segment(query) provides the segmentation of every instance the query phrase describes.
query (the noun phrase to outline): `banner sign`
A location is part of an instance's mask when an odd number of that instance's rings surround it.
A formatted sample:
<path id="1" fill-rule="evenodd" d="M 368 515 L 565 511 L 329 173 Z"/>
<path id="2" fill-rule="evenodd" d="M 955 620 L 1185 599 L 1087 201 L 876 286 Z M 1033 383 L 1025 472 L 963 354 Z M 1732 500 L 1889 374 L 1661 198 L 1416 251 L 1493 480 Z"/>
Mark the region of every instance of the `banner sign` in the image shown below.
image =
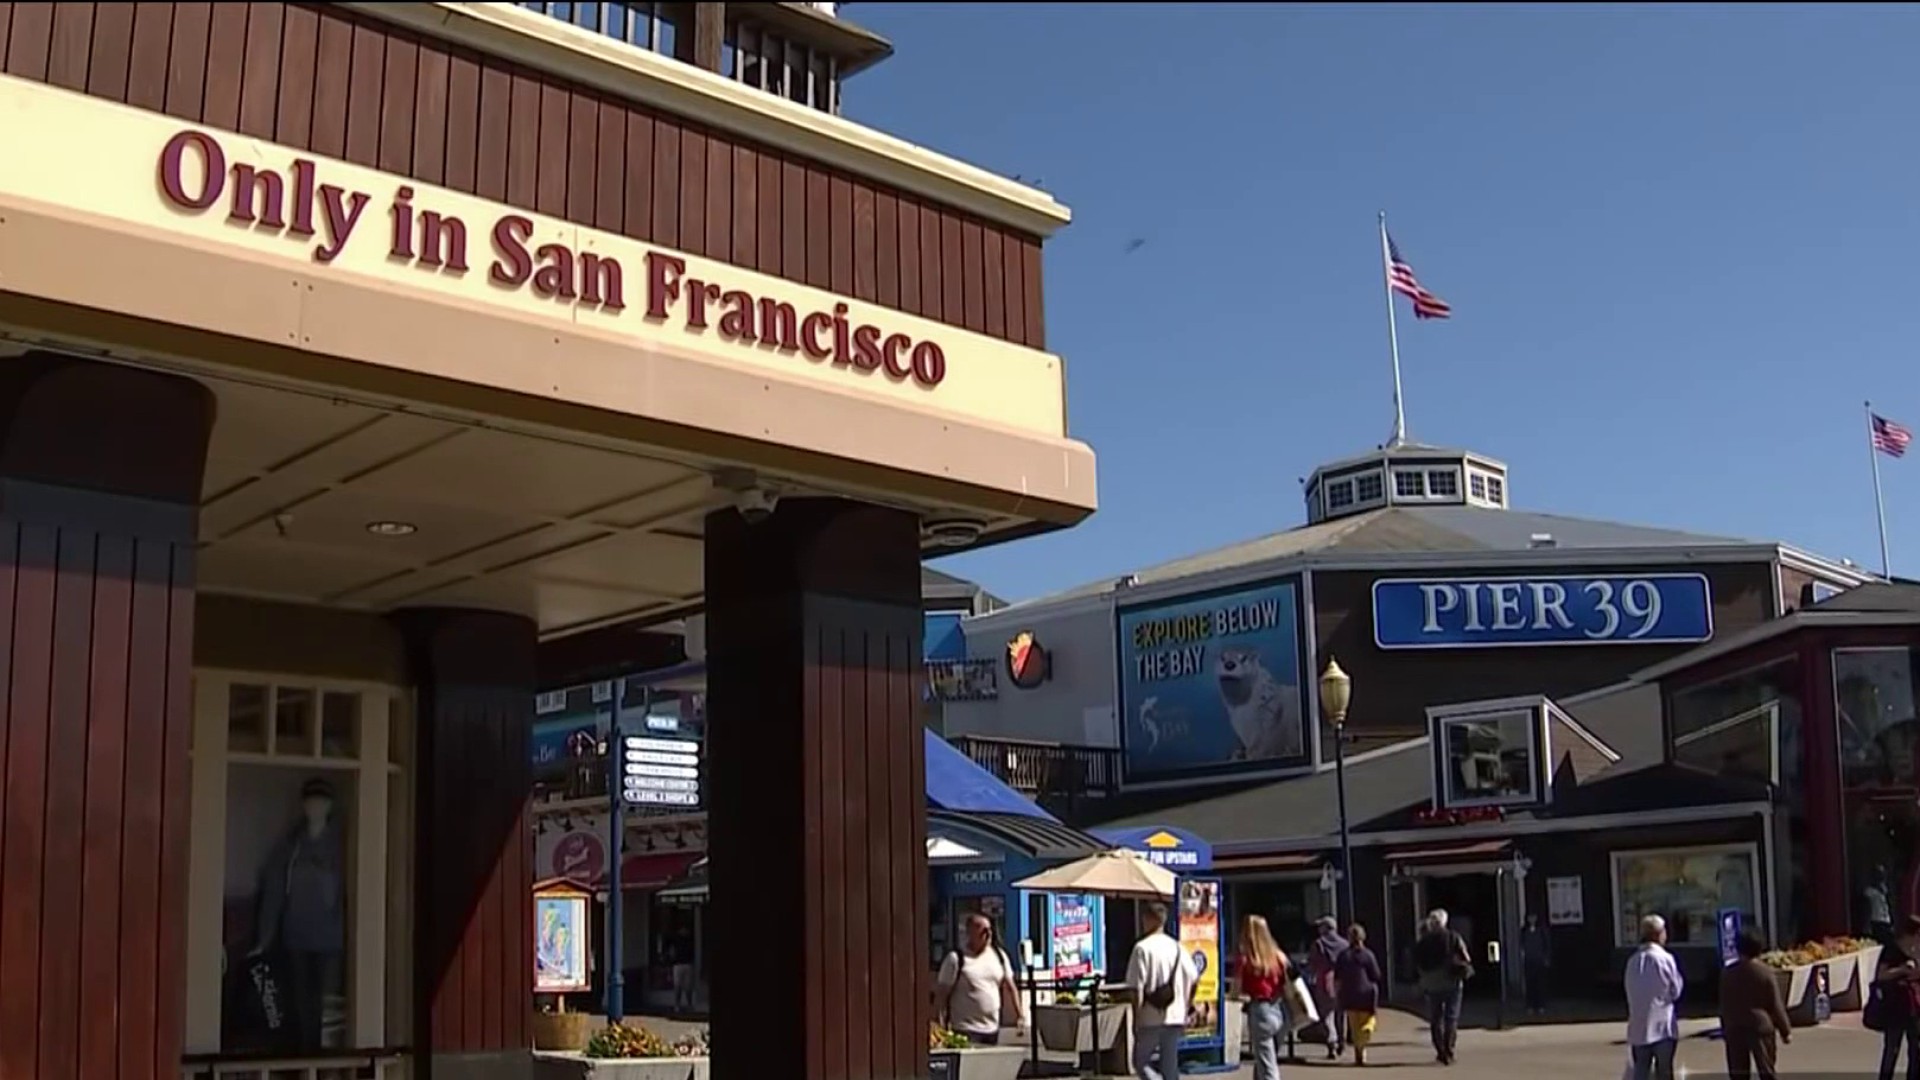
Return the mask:
<path id="1" fill-rule="evenodd" d="M 1374 641 L 1381 649 L 1411 649 L 1600 644 L 1700 643 L 1713 636 L 1710 584 L 1701 574 L 1652 574 L 1635 576 L 1518 578 L 1383 579 L 1373 583 Z"/>
<path id="2" fill-rule="evenodd" d="M 1055 894 L 1052 898 L 1052 916 L 1050 922 L 1051 949 L 1050 954 L 1052 973 L 1056 980 L 1074 979 L 1088 975 L 1094 970 L 1095 956 L 1094 923 L 1094 898 L 1086 895 Z"/>
<path id="3" fill-rule="evenodd" d="M 1310 755 L 1301 689 L 1300 629 L 1296 582 L 1287 579 L 1223 593 L 1173 599 L 1119 612 L 1118 643 L 1125 776 L 1130 781 L 1229 772 L 1268 771 L 1307 764 Z"/>
<path id="4" fill-rule="evenodd" d="M 1220 1010 L 1224 1006 L 1220 904 L 1221 883 L 1217 880 L 1185 879 L 1180 884 L 1178 920 L 1178 939 L 1182 949 L 1192 958 L 1198 977 L 1192 997 L 1182 1044 L 1189 1046 L 1211 1046 L 1223 1041 L 1223 1028 Z"/>
<path id="5" fill-rule="evenodd" d="M 1144 828 L 1096 828 L 1091 831 L 1095 837 L 1118 848 L 1134 852 L 1154 863 L 1178 873 L 1212 869 L 1211 845 L 1202 838 L 1184 830 L 1156 826 Z"/>

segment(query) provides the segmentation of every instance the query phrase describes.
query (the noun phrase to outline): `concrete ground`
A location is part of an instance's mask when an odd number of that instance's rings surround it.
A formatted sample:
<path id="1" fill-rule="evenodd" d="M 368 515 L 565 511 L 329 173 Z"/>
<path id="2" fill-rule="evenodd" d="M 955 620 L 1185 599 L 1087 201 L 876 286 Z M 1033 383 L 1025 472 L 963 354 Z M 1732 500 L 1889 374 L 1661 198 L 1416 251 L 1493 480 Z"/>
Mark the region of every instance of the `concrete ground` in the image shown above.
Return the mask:
<path id="1" fill-rule="evenodd" d="M 1402 1011 L 1383 1012 L 1365 1073 L 1386 1070 L 1391 1077 L 1420 1071 L 1455 1080 L 1530 1080 L 1547 1075 L 1560 1080 L 1618 1080 L 1625 1063 L 1624 1024 L 1619 1021 L 1540 1023 L 1503 1030 L 1470 1027 L 1461 1032 L 1457 1064 L 1449 1069 L 1435 1063 L 1424 1020 Z M 1841 1014 L 1825 1026 L 1796 1030 L 1793 1043 L 1781 1050 L 1781 1075 L 1809 1080 L 1871 1080 L 1876 1074 L 1881 1037 L 1860 1027 L 1858 1014 Z M 1705 1034 L 1714 1024 L 1701 1018 L 1683 1021 L 1683 1039 L 1677 1060 L 1684 1076 L 1704 1080 L 1725 1076 L 1723 1046 Z M 1282 1063 L 1282 1077 L 1310 1075 L 1331 1078 L 1354 1069 L 1350 1056 L 1337 1063 L 1324 1061 L 1324 1050 L 1302 1046 L 1296 1062 Z M 653 1018 L 636 1018 L 669 1039 L 696 1025 Z M 1252 1064 L 1244 1063 L 1236 1072 L 1203 1074 L 1217 1080 L 1251 1080 Z"/>

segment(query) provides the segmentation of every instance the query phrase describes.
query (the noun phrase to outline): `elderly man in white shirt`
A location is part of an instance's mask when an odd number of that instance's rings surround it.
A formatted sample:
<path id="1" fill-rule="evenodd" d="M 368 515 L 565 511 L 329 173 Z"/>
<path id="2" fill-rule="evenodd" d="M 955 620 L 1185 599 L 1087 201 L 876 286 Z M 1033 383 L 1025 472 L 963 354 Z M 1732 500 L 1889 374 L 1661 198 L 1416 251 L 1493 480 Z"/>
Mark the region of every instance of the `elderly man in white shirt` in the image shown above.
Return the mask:
<path id="1" fill-rule="evenodd" d="M 1679 1033 L 1675 1008 L 1685 985 L 1674 956 L 1665 948 L 1666 922 L 1660 915 L 1648 915 L 1641 921 L 1641 945 L 1628 960 L 1623 977 L 1629 1010 L 1628 1033 L 1633 1080 L 1674 1080 L 1674 1061 Z"/>

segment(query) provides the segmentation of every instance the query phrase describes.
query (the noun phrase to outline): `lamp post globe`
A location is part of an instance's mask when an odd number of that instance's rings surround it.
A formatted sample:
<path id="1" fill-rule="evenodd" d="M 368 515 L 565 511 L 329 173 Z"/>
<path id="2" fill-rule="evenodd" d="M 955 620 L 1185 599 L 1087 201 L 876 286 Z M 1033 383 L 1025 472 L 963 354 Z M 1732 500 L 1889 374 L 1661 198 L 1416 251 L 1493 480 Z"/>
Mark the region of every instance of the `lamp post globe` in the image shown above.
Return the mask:
<path id="1" fill-rule="evenodd" d="M 1323 709 L 1336 727 L 1343 726 L 1351 699 L 1352 679 L 1338 664 L 1336 659 L 1330 658 L 1319 679 L 1320 698 Z"/>

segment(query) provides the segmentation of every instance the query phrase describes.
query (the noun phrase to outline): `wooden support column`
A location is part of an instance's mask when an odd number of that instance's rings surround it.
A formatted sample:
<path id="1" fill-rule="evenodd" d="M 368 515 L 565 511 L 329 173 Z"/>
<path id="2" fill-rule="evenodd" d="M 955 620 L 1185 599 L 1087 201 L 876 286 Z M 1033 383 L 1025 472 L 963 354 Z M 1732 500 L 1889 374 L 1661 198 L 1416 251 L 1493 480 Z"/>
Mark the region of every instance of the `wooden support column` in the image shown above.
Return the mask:
<path id="1" fill-rule="evenodd" d="M 413 1045 L 419 1049 L 417 1076 L 427 1080 L 523 1080 L 531 1075 L 532 949 L 532 854 L 528 819 L 531 771 L 529 741 L 534 708 L 536 628 L 530 619 L 503 613 L 455 609 L 413 609 L 392 616 L 407 640 L 417 699 Z"/>
<path id="2" fill-rule="evenodd" d="M 897 1080 L 926 1076 L 929 981 L 924 745 L 917 700 L 922 626 L 917 518 L 901 511 L 835 499 L 788 499 L 765 521 L 751 523 L 729 508 L 707 518 L 705 579 L 708 606 L 709 726 L 710 942 L 715 1080 Z"/>
<path id="3" fill-rule="evenodd" d="M 197 505 L 215 408 L 212 393 L 191 379 L 37 353 L 0 364 L 0 732 L 0 1076 L 58 1080 L 152 1080 L 179 1076 L 185 997 L 188 742 Z"/>

